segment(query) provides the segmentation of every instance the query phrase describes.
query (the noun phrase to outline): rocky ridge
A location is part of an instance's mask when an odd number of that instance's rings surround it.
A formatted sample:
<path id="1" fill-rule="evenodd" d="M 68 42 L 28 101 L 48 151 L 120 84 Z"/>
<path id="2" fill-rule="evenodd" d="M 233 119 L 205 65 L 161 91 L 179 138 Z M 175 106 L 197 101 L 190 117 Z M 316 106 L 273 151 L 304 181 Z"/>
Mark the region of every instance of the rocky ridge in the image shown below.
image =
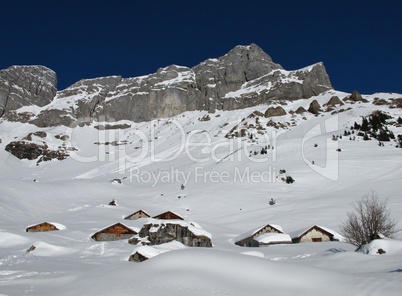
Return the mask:
<path id="1" fill-rule="evenodd" d="M 128 78 L 113 76 L 82 80 L 61 91 L 56 92 L 56 74 L 51 70 L 42 66 L 16 66 L 0 71 L 0 114 L 3 118 L 13 121 L 29 122 L 41 127 L 64 125 L 68 126 L 96 121 L 112 121 L 127 120 L 138 122 L 161 118 L 171 117 L 186 111 L 205 110 L 212 112 L 216 110 L 233 110 L 273 102 L 308 98 L 333 88 L 323 64 L 319 63 L 296 71 L 287 71 L 272 61 L 271 57 L 255 44 L 249 46 L 237 46 L 225 55 L 216 59 L 209 59 L 192 68 L 174 65 L 159 69 L 156 73 L 140 77 Z"/>

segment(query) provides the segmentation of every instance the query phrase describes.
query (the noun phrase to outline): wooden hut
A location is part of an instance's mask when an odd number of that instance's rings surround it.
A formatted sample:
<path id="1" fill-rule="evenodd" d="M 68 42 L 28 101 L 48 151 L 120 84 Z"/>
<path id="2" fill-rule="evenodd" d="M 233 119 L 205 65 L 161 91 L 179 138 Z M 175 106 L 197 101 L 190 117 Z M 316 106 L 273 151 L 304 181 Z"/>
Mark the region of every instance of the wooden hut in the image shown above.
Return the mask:
<path id="1" fill-rule="evenodd" d="M 184 220 L 181 216 L 173 212 L 169 211 L 168 211 L 166 212 L 165 212 L 153 217 L 154 219 L 167 220 Z"/>
<path id="2" fill-rule="evenodd" d="M 123 224 L 119 223 L 115 224 L 107 227 L 93 234 L 91 238 L 96 241 L 107 241 L 122 240 L 131 238 L 132 236 L 137 234 L 137 232 Z"/>
<path id="3" fill-rule="evenodd" d="M 26 227 L 26 232 L 40 232 L 53 231 L 60 230 L 61 227 L 54 223 L 45 222 L 38 224 Z M 58 226 L 60 227 L 57 227 Z"/>
<path id="4" fill-rule="evenodd" d="M 143 210 L 139 210 L 129 215 L 124 218 L 126 220 L 136 220 L 142 218 L 148 218 L 151 216 L 148 213 Z"/>
<path id="5" fill-rule="evenodd" d="M 235 244 L 240 246 L 247 247 L 258 247 L 262 245 L 278 244 L 285 243 L 291 243 L 290 235 L 284 234 L 280 226 L 268 224 L 264 226 L 254 229 L 243 234 L 236 238 Z M 274 235 L 271 234 L 278 234 Z"/>

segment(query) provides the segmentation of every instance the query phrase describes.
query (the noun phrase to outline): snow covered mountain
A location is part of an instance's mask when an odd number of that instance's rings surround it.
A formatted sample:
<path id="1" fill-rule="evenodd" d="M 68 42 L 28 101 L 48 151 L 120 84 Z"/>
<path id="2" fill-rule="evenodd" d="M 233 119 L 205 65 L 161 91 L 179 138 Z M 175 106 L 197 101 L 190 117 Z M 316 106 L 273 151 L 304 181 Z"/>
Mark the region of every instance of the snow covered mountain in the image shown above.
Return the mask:
<path id="1" fill-rule="evenodd" d="M 285 71 L 254 43 L 249 46 L 237 46 L 225 55 L 217 59 L 210 59 L 192 68 L 173 65 L 159 69 L 156 73 L 141 77 L 127 78 L 116 76 L 82 80 L 55 94 L 56 80 L 54 71 L 43 67 L 13 67 L 0 71 L 0 114 L 11 120 L 30 122 L 42 127 L 73 124 L 78 121 L 82 122 L 128 120 L 138 122 L 174 116 L 186 111 L 205 110 L 212 112 L 216 110 L 230 110 L 239 109 L 273 101 L 285 101 L 311 97 L 332 88 L 324 66 L 320 63 L 295 71 Z"/>
<path id="2" fill-rule="evenodd" d="M 348 295 L 399 295 L 402 285 L 400 279 L 402 252 L 400 236 L 367 246 L 367 254 L 354 252 L 355 247 L 343 242 L 337 232 L 352 202 L 372 190 L 389 201 L 393 217 L 402 221 L 402 203 L 399 183 L 402 177 L 402 94 L 385 93 L 363 95 L 333 90 L 321 63 L 296 71 L 286 71 L 253 46 L 237 47 L 225 56 L 215 60 L 208 60 L 193 68 L 170 66 L 146 77 L 134 78 L 109 77 L 81 81 L 62 91 L 54 92 L 54 84 L 42 83 L 43 88 L 25 87 L 12 84 L 0 124 L 0 187 L 0 295 L 155 295 L 264 295 L 268 292 L 278 295 Z M 235 245 L 239 237 L 254 235 L 269 223 L 289 237 L 317 224 L 340 241 L 291 243 L 249 248 Z M 196 245 L 204 238 L 212 240 L 212 247 L 190 247 L 185 244 L 191 235 L 191 244 Z M 159 213 L 170 212 L 184 220 L 157 220 Z M 52 225 L 60 230 L 42 232 L 28 231 L 32 226 L 48 228 Z M 101 231 L 114 240 L 99 241 L 92 238 Z M 151 240 L 174 238 L 168 243 L 147 245 Z M 43 76 L 30 76 L 50 81 L 55 77 L 50 70 Z M 142 219 L 126 219 L 140 210 Z M 48 99 L 32 105 L 35 96 L 44 98 Z M 135 100 L 144 104 L 135 113 Z M 126 238 L 133 233 L 138 233 L 130 244 Z M 377 252 L 381 247 L 387 252 L 380 256 Z"/>

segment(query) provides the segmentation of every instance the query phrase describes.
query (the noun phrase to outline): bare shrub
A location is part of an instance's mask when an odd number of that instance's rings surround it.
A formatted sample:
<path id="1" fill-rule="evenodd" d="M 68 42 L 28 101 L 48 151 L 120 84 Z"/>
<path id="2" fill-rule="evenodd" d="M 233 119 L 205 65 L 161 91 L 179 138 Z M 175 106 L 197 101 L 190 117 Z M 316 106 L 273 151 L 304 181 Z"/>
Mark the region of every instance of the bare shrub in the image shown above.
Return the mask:
<path id="1" fill-rule="evenodd" d="M 347 242 L 353 244 L 359 248 L 375 239 L 379 238 L 382 236 L 392 238 L 394 234 L 398 232 L 397 221 L 392 219 L 388 205 L 388 200 L 381 200 L 375 192 L 371 192 L 364 195 L 352 205 L 354 212 L 348 212 L 346 221 L 341 226 L 341 233 L 345 238 Z"/>

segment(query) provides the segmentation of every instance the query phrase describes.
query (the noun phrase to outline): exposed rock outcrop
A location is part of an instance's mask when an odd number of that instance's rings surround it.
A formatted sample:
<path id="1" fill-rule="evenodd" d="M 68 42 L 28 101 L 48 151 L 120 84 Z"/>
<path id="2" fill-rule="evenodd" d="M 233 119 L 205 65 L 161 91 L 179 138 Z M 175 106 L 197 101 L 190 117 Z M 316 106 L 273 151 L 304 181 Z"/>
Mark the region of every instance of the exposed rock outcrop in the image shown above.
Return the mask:
<path id="1" fill-rule="evenodd" d="M 64 160 L 70 155 L 66 151 L 62 149 L 58 150 L 51 150 L 48 146 L 44 144 L 40 144 L 32 143 L 24 141 L 14 141 L 6 145 L 5 150 L 20 159 L 24 159 L 33 160 L 39 158 L 38 163 L 42 161 L 49 161 L 53 159 Z"/>
<path id="2" fill-rule="evenodd" d="M 144 239 L 146 239 L 146 244 L 151 245 L 157 245 L 167 243 L 175 240 L 187 246 L 194 247 L 212 247 L 211 235 L 194 223 L 189 223 L 182 221 L 169 221 L 155 221 L 150 223 L 144 224 L 137 236 L 135 236 L 129 240 L 129 243 L 134 244 L 138 244 Z"/>
<path id="3" fill-rule="evenodd" d="M 13 66 L 0 71 L 0 117 L 8 114 L 8 112 L 15 110 L 24 106 L 34 105 L 39 106 L 44 106 L 49 104 L 55 96 L 57 91 L 57 80 L 56 73 L 50 69 L 43 66 Z"/>
<path id="4" fill-rule="evenodd" d="M 277 69 L 283 69 L 280 65 L 274 63 L 269 55 L 264 52 L 261 48 L 254 44 L 248 46 L 237 46 L 225 55 L 216 59 L 209 59 L 201 63 L 193 68 L 196 78 L 197 86 L 205 98 L 209 99 L 207 103 L 206 109 L 212 111 L 216 109 L 225 109 L 225 97 L 229 92 L 233 92 L 241 88 L 244 83 L 252 81 Z"/>
<path id="5" fill-rule="evenodd" d="M 351 95 L 345 98 L 344 101 L 347 102 L 353 103 L 358 102 L 368 102 L 367 100 L 362 97 L 362 96 L 358 91 L 354 90 L 351 94 Z"/>
<path id="6" fill-rule="evenodd" d="M 288 71 L 281 69 L 274 70 L 269 73 L 244 84 L 239 90 L 233 92 L 227 93 L 223 99 L 223 110 L 230 110 L 239 109 L 261 104 L 266 104 L 272 101 L 289 101 L 307 98 L 326 91 L 332 88 L 329 78 L 322 62 L 296 71 Z"/>

